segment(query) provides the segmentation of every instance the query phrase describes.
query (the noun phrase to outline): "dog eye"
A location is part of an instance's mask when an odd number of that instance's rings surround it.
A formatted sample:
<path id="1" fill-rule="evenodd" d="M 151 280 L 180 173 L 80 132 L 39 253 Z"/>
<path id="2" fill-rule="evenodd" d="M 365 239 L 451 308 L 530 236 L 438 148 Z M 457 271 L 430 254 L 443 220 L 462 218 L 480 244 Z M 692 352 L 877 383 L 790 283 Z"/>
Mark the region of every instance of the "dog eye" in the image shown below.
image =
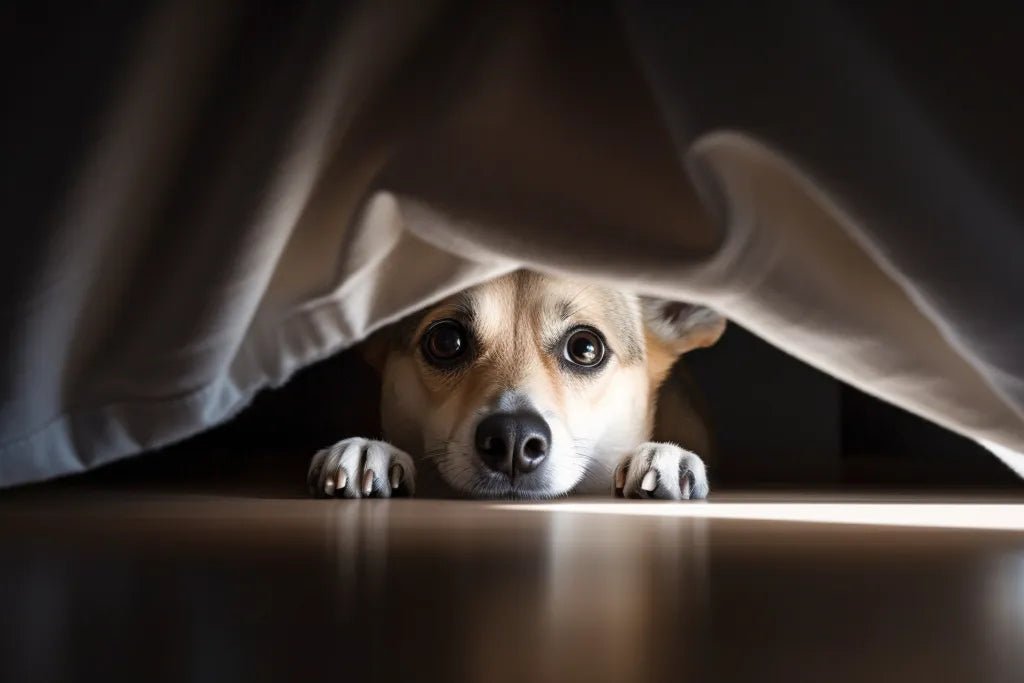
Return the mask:
<path id="1" fill-rule="evenodd" d="M 422 342 L 422 351 L 428 362 L 438 366 L 448 366 L 459 359 L 466 351 L 468 344 L 467 334 L 463 326 L 455 320 L 446 319 L 434 323 L 427 329 Z"/>
<path id="2" fill-rule="evenodd" d="M 564 355 L 565 359 L 576 365 L 586 367 L 593 367 L 601 363 L 605 355 L 605 345 L 600 336 L 592 330 L 583 328 L 573 331 L 568 337 L 565 344 Z"/>

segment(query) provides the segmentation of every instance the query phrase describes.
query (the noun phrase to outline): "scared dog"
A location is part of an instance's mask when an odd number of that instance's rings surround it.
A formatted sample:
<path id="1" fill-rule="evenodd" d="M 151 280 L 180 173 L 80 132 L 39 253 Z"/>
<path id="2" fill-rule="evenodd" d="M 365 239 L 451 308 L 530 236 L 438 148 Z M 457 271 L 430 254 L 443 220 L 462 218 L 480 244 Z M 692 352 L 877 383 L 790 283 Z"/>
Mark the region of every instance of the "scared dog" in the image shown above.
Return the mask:
<path id="1" fill-rule="evenodd" d="M 366 345 L 366 355 L 380 372 L 382 441 L 358 437 L 345 439 L 315 454 L 308 472 L 308 483 L 314 495 L 354 499 L 412 495 L 424 478 L 450 493 L 475 498 L 537 499 L 573 494 L 611 493 L 623 497 L 679 500 L 706 497 L 710 488 L 702 457 L 674 442 L 654 440 L 659 389 L 678 358 L 685 352 L 714 344 L 725 330 L 726 320 L 710 308 L 643 297 L 602 285 L 519 271 L 459 293 L 375 335 Z"/>

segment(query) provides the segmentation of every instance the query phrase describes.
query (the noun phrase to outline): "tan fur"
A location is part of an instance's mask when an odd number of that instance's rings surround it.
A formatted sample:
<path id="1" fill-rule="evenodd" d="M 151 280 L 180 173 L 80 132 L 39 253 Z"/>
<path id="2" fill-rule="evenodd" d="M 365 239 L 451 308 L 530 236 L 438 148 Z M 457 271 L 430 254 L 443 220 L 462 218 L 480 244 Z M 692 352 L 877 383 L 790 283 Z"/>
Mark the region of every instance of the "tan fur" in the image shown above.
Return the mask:
<path id="1" fill-rule="evenodd" d="M 657 410 L 658 394 L 669 372 L 676 361 L 679 355 L 645 326 L 644 334 L 646 345 L 646 367 L 649 386 L 647 420 L 647 429 L 648 435 L 653 434 L 655 417 Z"/>

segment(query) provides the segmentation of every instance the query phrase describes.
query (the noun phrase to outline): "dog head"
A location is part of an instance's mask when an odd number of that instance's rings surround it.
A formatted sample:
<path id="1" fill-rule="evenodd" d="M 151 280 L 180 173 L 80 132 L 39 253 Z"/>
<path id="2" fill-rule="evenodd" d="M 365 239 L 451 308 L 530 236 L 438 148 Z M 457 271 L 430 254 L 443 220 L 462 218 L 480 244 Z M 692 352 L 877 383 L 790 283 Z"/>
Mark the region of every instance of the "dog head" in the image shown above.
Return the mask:
<path id="1" fill-rule="evenodd" d="M 383 365 L 382 418 L 386 438 L 411 453 L 421 453 L 434 462 L 442 479 L 455 490 L 473 497 L 539 498 L 565 494 L 590 475 L 603 473 L 606 479 L 619 458 L 650 436 L 656 390 L 678 356 L 688 350 L 714 343 L 724 330 L 725 320 L 707 308 L 643 298 L 607 287 L 519 271 L 455 295 L 394 328 Z"/>

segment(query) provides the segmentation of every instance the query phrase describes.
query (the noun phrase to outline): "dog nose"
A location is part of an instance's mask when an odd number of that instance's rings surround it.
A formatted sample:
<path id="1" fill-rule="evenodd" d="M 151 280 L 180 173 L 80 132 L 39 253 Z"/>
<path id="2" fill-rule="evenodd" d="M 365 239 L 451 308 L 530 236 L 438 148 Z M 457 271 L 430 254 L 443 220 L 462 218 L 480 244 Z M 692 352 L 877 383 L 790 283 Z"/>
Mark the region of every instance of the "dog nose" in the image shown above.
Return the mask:
<path id="1" fill-rule="evenodd" d="M 511 475 L 515 473 L 526 473 L 535 470 L 546 457 L 551 439 L 550 429 L 546 421 L 537 413 L 521 411 L 521 412 L 492 414 L 481 421 L 476 429 L 475 442 L 477 453 L 487 466 L 493 470 Z"/>

